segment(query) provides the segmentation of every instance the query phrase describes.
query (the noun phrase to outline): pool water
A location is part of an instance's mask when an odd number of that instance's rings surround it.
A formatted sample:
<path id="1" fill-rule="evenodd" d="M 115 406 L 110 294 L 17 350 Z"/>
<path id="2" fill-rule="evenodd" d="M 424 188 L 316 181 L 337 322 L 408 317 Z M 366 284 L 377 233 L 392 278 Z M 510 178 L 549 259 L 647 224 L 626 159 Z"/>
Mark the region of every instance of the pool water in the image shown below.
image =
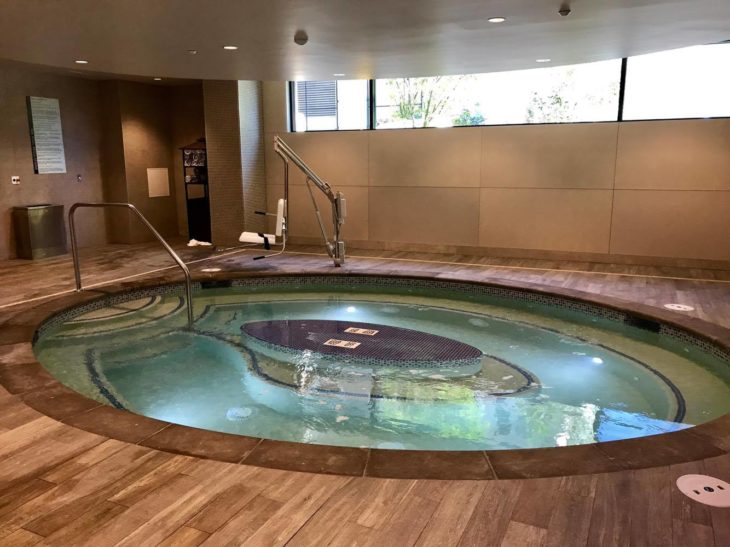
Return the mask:
<path id="1" fill-rule="evenodd" d="M 100 402 L 162 420 L 217 431 L 304 443 L 397 449 L 470 450 L 566 446 L 658 434 L 706 422 L 730 411 L 730 364 L 700 345 L 626 323 L 613 315 L 522 298 L 417 283 L 397 284 L 318 280 L 299 283 L 291 278 L 265 282 L 247 281 L 240 286 L 197 290 L 194 300 L 196 321 L 193 330 L 187 330 L 183 297 L 173 293 L 137 295 L 57 322 L 44 330 L 34 348 L 40 362 L 64 384 Z"/>

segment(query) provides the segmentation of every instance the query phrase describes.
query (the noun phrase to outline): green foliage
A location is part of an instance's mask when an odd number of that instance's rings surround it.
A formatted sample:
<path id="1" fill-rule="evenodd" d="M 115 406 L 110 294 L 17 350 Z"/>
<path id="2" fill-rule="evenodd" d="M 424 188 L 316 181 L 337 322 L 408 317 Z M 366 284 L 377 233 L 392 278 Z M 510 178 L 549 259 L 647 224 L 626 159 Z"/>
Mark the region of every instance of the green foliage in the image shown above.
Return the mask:
<path id="1" fill-rule="evenodd" d="M 534 91 L 527 109 L 526 120 L 529 123 L 550 123 L 569 122 L 573 120 L 574 116 L 574 111 L 577 105 L 575 101 L 570 100 L 564 96 L 569 84 L 569 80 L 565 79 L 558 84 L 548 93 L 544 94 Z"/>
<path id="2" fill-rule="evenodd" d="M 457 87 L 467 76 L 444 76 L 440 77 L 418 78 L 405 78 L 389 80 L 387 84 L 391 91 L 391 98 L 397 106 L 393 117 L 411 122 L 412 127 L 428 127 L 432 123 L 434 118 L 443 112 L 451 100 Z"/>
<path id="3" fill-rule="evenodd" d="M 463 109 L 459 116 L 453 119 L 453 126 L 467 126 L 480 125 L 484 124 L 486 120 L 482 113 L 477 110 L 473 112 L 467 108 L 463 108 Z"/>

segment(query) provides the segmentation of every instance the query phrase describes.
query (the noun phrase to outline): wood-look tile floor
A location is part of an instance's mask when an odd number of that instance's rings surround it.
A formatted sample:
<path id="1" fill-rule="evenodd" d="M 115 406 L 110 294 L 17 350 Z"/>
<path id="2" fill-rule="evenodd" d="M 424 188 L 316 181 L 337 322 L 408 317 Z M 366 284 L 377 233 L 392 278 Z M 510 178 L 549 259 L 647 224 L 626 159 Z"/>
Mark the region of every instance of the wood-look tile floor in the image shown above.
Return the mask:
<path id="1" fill-rule="evenodd" d="M 673 485 L 681 473 L 706 473 L 730 480 L 730 455 L 690 463 L 626 472 L 530 480 L 466 481 L 398 480 L 306 474 L 238 465 L 171 454 L 110 439 L 64 425 L 25 406 L 19 398 L 0 388 L 0 545 L 241 545 L 476 545 L 627 545 L 730 546 L 730 509 L 707 508 L 683 497 Z M 516 260 L 479 259 L 456 256 L 353 252 L 344 270 L 442 275 L 458 271 L 469 279 L 519 280 L 604 294 L 657 306 L 673 301 L 693 305 L 695 316 L 730 327 L 730 282 L 729 272 Z M 73 274 L 68 256 L 33 263 L 10 261 L 0 264 L 0 319 L 25 305 L 17 303 L 73 289 Z M 101 252 L 85 252 L 85 282 L 91 284 L 166 267 L 169 259 L 152 245 L 108 247 Z M 295 253 L 252 263 L 251 253 L 243 252 L 192 264 L 194 274 L 205 267 L 274 271 L 327 270 L 333 266 L 325 257 L 309 254 L 320 249 L 297 248 Z M 184 251 L 185 260 L 201 260 L 212 254 L 208 251 Z"/>

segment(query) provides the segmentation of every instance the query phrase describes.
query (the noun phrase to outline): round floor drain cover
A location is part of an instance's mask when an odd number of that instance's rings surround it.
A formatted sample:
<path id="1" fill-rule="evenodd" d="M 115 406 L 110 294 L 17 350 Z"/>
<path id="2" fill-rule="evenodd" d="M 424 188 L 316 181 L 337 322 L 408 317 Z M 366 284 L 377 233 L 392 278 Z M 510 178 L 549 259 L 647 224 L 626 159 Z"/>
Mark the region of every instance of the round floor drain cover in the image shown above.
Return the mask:
<path id="1" fill-rule="evenodd" d="M 677 311 L 693 311 L 695 308 L 691 306 L 683 304 L 675 303 L 669 303 L 664 305 L 665 308 L 670 310 Z"/>
<path id="2" fill-rule="evenodd" d="M 698 502 L 715 507 L 730 507 L 730 484 L 719 479 L 707 475 L 689 474 L 678 478 L 676 482 L 677 486 L 682 493 Z"/>

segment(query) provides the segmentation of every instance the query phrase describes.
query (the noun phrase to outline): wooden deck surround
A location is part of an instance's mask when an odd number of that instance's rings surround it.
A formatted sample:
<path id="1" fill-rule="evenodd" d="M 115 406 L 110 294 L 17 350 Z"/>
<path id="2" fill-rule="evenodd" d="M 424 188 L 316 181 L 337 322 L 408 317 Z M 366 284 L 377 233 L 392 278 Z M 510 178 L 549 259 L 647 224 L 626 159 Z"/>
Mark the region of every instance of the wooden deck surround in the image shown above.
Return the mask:
<path id="1" fill-rule="evenodd" d="M 672 484 L 684 473 L 706 473 L 730 479 L 730 426 L 728 416 L 689 436 L 664 435 L 635 441 L 641 449 L 597 451 L 595 444 L 566 450 L 550 460 L 535 457 L 537 451 L 489 457 L 486 480 L 438 480 L 440 468 L 461 465 L 458 458 L 436 461 L 405 453 L 387 462 L 367 459 L 363 469 L 381 466 L 379 475 L 305 473 L 273 468 L 315 457 L 330 461 L 337 454 L 301 455 L 296 444 L 265 441 L 249 448 L 226 435 L 190 436 L 186 429 L 130 414 L 123 420 L 112 409 L 71 394 L 47 375 L 35 361 L 30 344 L 35 325 L 60 306 L 105 292 L 155 281 L 179 280 L 179 272 L 155 246 L 113 246 L 84 253 L 84 282 L 94 290 L 84 295 L 73 294 L 73 272 L 68 256 L 36 262 L 8 261 L 0 264 L 0 394 L 0 545 L 399 545 L 730 545 L 730 509 L 710 509 L 685 498 Z M 447 278 L 513 285 L 628 307 L 692 328 L 704 329 L 708 336 L 730 344 L 730 271 L 468 257 L 408 253 L 355 251 L 339 273 L 375 273 Z M 254 262 L 247 251 L 183 250 L 196 279 L 254 273 L 333 273 L 334 267 L 316 248 L 300 247 L 281 257 Z M 680 315 L 661 308 L 667 301 L 694 305 L 695 311 Z M 600 457 L 610 461 L 612 468 L 594 467 Z M 213 265 L 224 271 L 211 275 L 200 270 Z"/>

